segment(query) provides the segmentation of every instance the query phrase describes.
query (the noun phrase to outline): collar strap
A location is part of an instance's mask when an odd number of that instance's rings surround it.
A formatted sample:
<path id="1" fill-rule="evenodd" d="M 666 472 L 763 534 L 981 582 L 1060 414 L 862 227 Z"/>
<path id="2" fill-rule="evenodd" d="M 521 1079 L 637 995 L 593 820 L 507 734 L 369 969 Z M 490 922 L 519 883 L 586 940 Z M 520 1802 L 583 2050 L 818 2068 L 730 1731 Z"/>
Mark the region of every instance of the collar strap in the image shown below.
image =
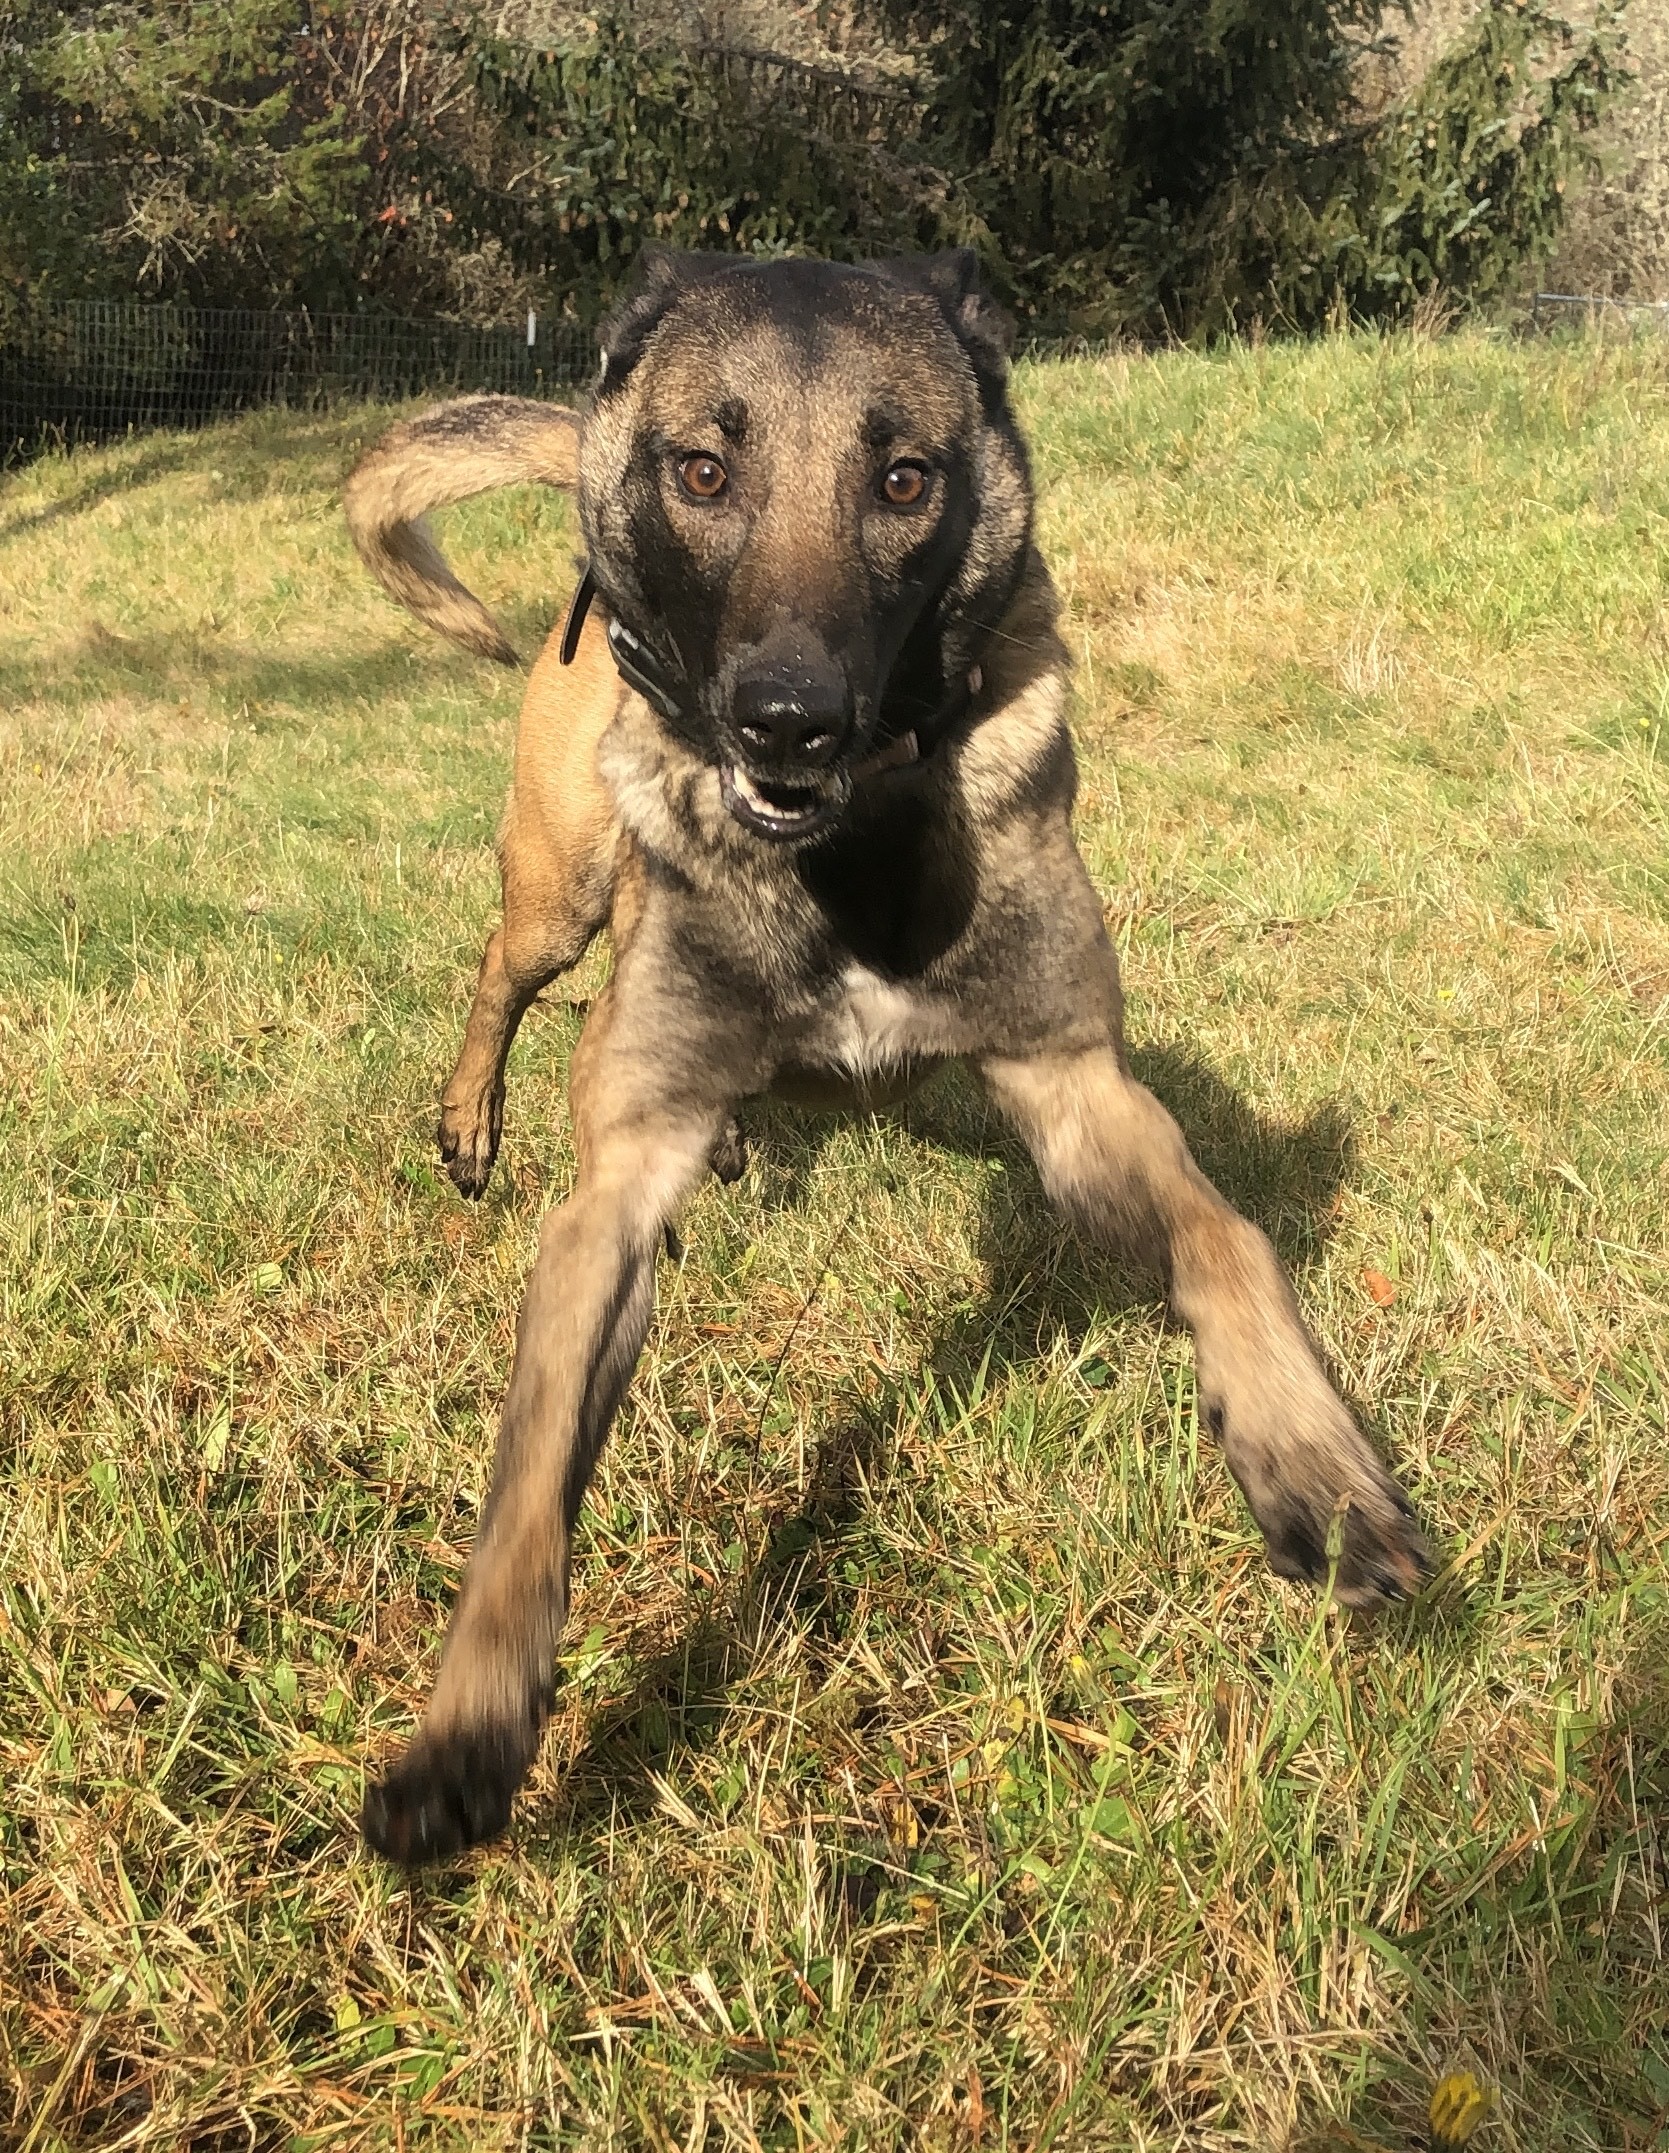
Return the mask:
<path id="1" fill-rule="evenodd" d="M 899 734 L 865 759 L 851 766 L 849 774 L 853 784 L 860 784 L 875 776 L 925 760 L 935 752 L 950 725 L 979 693 L 983 685 L 983 670 L 977 665 L 971 668 L 934 713 L 931 732 L 924 746 L 919 729 L 914 726 Z"/>
<path id="2" fill-rule="evenodd" d="M 954 682 L 935 710 L 898 735 L 853 770 L 855 780 L 931 757 L 983 687 L 983 669 L 976 664 Z"/>
<path id="3" fill-rule="evenodd" d="M 921 750 L 917 733 L 913 728 L 894 739 L 875 753 L 850 768 L 850 777 L 854 783 L 861 783 L 890 769 L 907 766 L 921 760 Z"/>
<path id="4" fill-rule="evenodd" d="M 596 583 L 588 563 L 573 594 L 565 618 L 559 650 L 559 661 L 564 667 L 572 664 L 589 610 L 596 594 Z"/>
<path id="5" fill-rule="evenodd" d="M 682 707 L 669 676 L 654 653 L 616 617 L 611 617 L 606 633 L 611 655 L 622 678 L 670 722 L 677 723 L 683 715 Z"/>
<path id="6" fill-rule="evenodd" d="M 617 617 L 610 617 L 605 634 L 613 662 L 624 680 L 670 722 L 677 722 L 683 713 L 675 681 L 656 654 Z M 596 582 L 588 564 L 568 608 L 559 646 L 559 662 L 566 666 L 573 662 L 585 621 L 596 596 Z"/>

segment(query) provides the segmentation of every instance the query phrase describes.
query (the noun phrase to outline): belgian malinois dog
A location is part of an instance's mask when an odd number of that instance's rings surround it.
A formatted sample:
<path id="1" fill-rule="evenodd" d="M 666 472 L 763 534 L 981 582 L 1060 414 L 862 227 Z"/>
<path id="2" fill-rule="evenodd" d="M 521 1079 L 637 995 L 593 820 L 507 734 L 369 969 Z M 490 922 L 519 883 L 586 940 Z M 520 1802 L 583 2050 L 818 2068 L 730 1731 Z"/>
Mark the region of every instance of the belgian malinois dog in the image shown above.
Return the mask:
<path id="1" fill-rule="evenodd" d="M 444 1093 L 439 1146 L 460 1191 L 482 1193 L 500 1140 L 507 1050 L 531 1000 L 609 927 L 615 964 L 572 1059 L 575 1189 L 545 1221 L 525 1296 L 488 1501 L 422 1730 L 365 1802 L 362 1827 L 373 1846 L 403 1863 L 443 1857 L 503 1829 L 549 1710 L 577 1510 L 648 1330 L 657 1253 L 702 1176 L 742 1172 L 737 1103 L 766 1092 L 874 1107 L 951 1058 L 971 1064 L 1031 1150 L 1047 1192 L 1095 1241 L 1150 1261 L 1195 1338 L 1199 1403 L 1284 1575 L 1325 1580 L 1333 1529 L 1338 1598 L 1363 1606 L 1416 1588 L 1429 1562 L 1409 1507 L 1331 1386 L 1271 1244 L 1202 1177 L 1170 1115 L 1128 1070 L 1116 958 L 1070 828 L 1076 778 L 1056 596 L 1033 540 L 1033 489 L 1006 382 L 1010 324 L 979 287 L 971 254 L 861 266 L 656 254 L 601 336 L 601 371 L 583 418 L 530 400 L 468 397 L 397 427 L 353 472 L 346 507 L 360 553 L 389 590 L 444 634 L 492 658 L 514 658 L 493 619 L 451 574 L 418 521 L 427 509 L 515 481 L 577 487 L 586 565 L 573 608 L 530 675 L 501 840 L 504 922 L 487 945 L 459 1063 Z"/>

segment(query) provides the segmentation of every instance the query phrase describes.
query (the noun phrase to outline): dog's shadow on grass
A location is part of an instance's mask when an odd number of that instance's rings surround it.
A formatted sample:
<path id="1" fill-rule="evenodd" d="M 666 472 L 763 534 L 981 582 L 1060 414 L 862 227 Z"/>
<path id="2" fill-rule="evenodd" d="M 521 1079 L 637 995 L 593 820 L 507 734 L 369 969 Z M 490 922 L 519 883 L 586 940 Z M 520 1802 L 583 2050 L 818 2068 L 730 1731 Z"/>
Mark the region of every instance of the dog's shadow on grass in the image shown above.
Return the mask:
<path id="1" fill-rule="evenodd" d="M 118 693 L 171 696 L 197 689 L 211 691 L 225 711 L 240 711 L 256 731 L 272 729 L 288 713 L 291 726 L 309 725 L 313 708 L 372 708 L 394 695 L 435 696 L 457 693 L 485 699 L 479 664 L 442 646 L 424 646 L 402 636 L 380 636 L 351 651 L 243 644 L 206 627 L 180 622 L 152 630 L 114 629 L 90 617 L 69 644 L 45 653 L 28 651 L 0 660 L 0 695 L 72 712 L 93 697 Z M 541 648 L 554 619 L 548 602 L 522 602 L 501 606 L 500 615 L 516 647 L 530 656 Z"/>
<path id="2" fill-rule="evenodd" d="M 765 1526 L 763 1546 L 730 1589 L 698 1614 L 683 1634 L 644 1663 L 630 1691 L 598 1711 L 579 1752 L 561 1773 L 558 1794 L 529 1818 L 534 1842 L 552 1846 L 652 1808 L 662 1798 L 654 1780 L 682 1754 L 706 1748 L 721 1723 L 729 1690 L 747 1674 L 769 1613 L 826 1559 L 868 1490 L 886 1482 L 889 1438 L 858 1410 L 837 1420 L 815 1451 L 800 1502 Z M 921 1366 L 951 1388 L 964 1388 L 978 1369 L 1015 1369 L 1037 1361 L 1064 1331 L 1076 1348 L 1108 1314 L 1158 1308 L 1159 1283 L 1088 1245 L 1067 1226 L 1047 1202 L 1030 1159 L 973 1080 L 952 1072 L 900 1112 L 900 1136 L 1002 1166 L 987 1179 L 978 1242 L 990 1284 L 977 1309 L 955 1316 L 926 1344 Z M 1132 1054 L 1133 1071 L 1173 1112 L 1204 1172 L 1269 1235 L 1290 1267 L 1300 1270 L 1318 1254 L 1355 1157 L 1349 1117 L 1329 1103 L 1295 1124 L 1262 1116 L 1196 1056 L 1173 1046 L 1152 1046 Z M 751 1114 L 749 1133 L 769 1209 L 806 1201 L 819 1159 L 838 1125 L 832 1117 L 795 1116 L 774 1104 Z M 762 1520 L 744 1520 L 743 1540 L 758 1545 Z M 793 1379 L 791 1355 L 778 1380 Z"/>
<path id="3" fill-rule="evenodd" d="M 156 435 L 132 456 L 82 479 L 72 491 L 32 509 L 0 518 L 0 544 L 92 510 L 117 494 L 137 491 L 156 481 L 176 475 L 201 458 L 201 451 L 194 442 L 173 436 Z"/>
<path id="4" fill-rule="evenodd" d="M 1599 2143 L 1647 2143 L 1660 2118 L 1669 2057 L 1651 2013 L 1662 2001 L 1656 1957 L 1656 1819 L 1669 1795 L 1669 1687 L 1662 1678 L 1664 1627 L 1657 1623 L 1606 1722 L 1595 1725 L 1572 1765 L 1565 1807 L 1550 1837 L 1442 1900 L 1421 1931 L 1399 1939 L 1414 1987 L 1410 2018 L 1443 2053 L 1489 2057 L 1502 2018 L 1514 2028 L 1509 2106 Z M 681 1796 L 680 1763 L 718 1740 L 732 1693 L 751 1676 L 759 1646 L 787 1599 L 820 1591 L 834 1552 L 870 1494 L 884 1502 L 891 1440 L 882 1417 L 839 1421 L 818 1447 L 801 1501 L 768 1521 L 760 1553 L 731 1591 L 640 1667 L 630 1692 L 597 1710 L 554 1795 L 531 1809 L 522 1836 L 535 1862 L 552 1858 Z M 1021 1369 L 1064 1333 L 1079 1342 L 1112 1312 L 1157 1305 L 1158 1285 L 1081 1243 L 1054 1215 L 1025 1156 L 971 1084 L 951 1080 L 909 1107 L 911 1136 L 1003 1167 L 988 1178 L 980 1240 L 990 1285 L 978 1309 L 954 1318 L 926 1345 L 923 1366 L 946 1383 L 966 1382 L 982 1362 Z M 1331 1104 L 1284 1125 L 1261 1116 L 1192 1054 L 1163 1045 L 1133 1055 L 1135 1071 L 1175 1114 L 1198 1161 L 1224 1194 L 1268 1233 L 1288 1266 L 1299 1274 L 1320 1255 L 1356 1160 L 1349 1116 Z M 1347 2101 L 1338 2122 L 1294 2141 L 1295 2153 L 1333 2153 L 1345 2144 L 1406 2145 L 1422 2133 L 1428 2074 L 1394 2069 Z M 761 1119 L 779 1189 L 808 1190 L 833 1124 L 788 1121 L 774 1110 Z M 1453 1585 L 1413 1611 L 1409 1638 L 1449 1631 L 1458 1650 L 1474 1618 Z M 842 1876 L 855 1917 L 869 1870 L 855 1841 Z"/>
<path id="5" fill-rule="evenodd" d="M 721 1605 L 704 1608 L 677 1639 L 643 1661 L 629 1690 L 595 1712 L 579 1751 L 561 1772 L 556 1799 L 532 1811 L 529 1835 L 535 1847 L 555 1852 L 579 1836 L 647 1815 L 662 1798 L 656 1782 L 681 1756 L 704 1749 L 719 1730 L 731 1689 L 755 1664 L 756 1645 L 783 1604 L 818 1586 L 822 1565 L 887 1469 L 888 1440 L 872 1421 L 853 1417 L 831 1427 L 814 1451 L 800 1500 L 768 1519 L 763 1543 Z"/>
<path id="6" fill-rule="evenodd" d="M 190 474 L 219 500 L 262 497 L 293 484 L 293 464 L 307 458 L 326 463 L 344 460 L 337 451 L 299 434 L 285 442 L 273 433 L 258 446 L 186 432 L 164 431 L 126 442 L 114 434 L 102 442 L 78 442 L 70 460 L 78 482 L 64 493 L 37 506 L 0 517 L 0 545 L 88 513 L 119 495 L 139 495 L 154 484 Z M 38 458 L 25 455 L 5 473 L 28 469 Z M 86 451 L 101 447 L 107 454 L 89 466 Z M 54 453 L 47 436 L 41 445 L 46 454 Z"/>

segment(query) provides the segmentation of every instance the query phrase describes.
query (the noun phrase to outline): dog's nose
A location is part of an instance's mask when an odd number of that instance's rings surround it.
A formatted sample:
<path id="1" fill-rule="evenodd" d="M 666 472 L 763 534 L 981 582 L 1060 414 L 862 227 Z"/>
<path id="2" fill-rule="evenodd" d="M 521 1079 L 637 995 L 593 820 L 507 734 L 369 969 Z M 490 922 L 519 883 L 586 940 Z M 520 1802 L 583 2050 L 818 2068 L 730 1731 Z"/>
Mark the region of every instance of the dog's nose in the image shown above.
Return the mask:
<path id="1" fill-rule="evenodd" d="M 823 766 L 837 754 L 850 728 L 850 692 L 832 682 L 778 678 L 745 679 L 737 684 L 733 697 L 734 723 L 750 763 L 760 768 L 807 769 Z"/>

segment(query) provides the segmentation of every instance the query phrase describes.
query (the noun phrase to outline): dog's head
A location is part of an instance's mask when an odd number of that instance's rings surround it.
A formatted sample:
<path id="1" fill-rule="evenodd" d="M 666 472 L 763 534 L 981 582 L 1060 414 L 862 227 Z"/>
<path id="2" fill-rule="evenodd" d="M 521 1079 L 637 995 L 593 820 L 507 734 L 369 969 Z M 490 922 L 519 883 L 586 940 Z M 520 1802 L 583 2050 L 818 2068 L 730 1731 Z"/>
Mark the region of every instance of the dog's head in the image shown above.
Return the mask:
<path id="1" fill-rule="evenodd" d="M 1008 321 L 980 291 L 971 252 L 860 266 L 655 253 L 602 335 L 602 369 L 583 435 L 580 500 L 592 576 L 628 641 L 620 649 L 679 738 L 719 772 L 726 807 L 749 830 L 782 843 L 815 837 L 836 821 L 851 791 L 851 771 L 881 742 L 927 722 L 959 694 L 1018 583 L 1031 531 L 1028 467 L 1006 393 Z"/>

